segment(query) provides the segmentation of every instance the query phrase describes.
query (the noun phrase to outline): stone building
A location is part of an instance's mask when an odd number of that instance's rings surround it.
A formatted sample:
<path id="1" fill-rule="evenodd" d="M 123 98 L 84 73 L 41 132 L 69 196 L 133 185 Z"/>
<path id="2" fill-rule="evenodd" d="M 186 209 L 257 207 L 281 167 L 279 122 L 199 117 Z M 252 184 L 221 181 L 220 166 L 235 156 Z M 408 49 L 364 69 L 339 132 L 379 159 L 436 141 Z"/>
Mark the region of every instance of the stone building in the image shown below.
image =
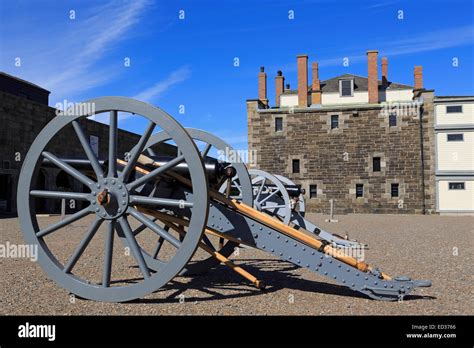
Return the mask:
<path id="1" fill-rule="evenodd" d="M 266 75 L 263 67 L 259 74 L 258 99 L 247 100 L 249 151 L 256 151 L 256 168 L 288 176 L 305 189 L 307 211 L 328 213 L 330 199 L 334 199 L 336 213 L 434 213 L 436 209 L 435 145 L 434 116 L 434 91 L 423 87 L 422 66 L 414 68 L 414 85 L 395 83 L 389 79 L 387 58 L 382 58 L 381 75 L 379 80 L 378 51 L 367 51 L 368 63 L 368 77 L 346 74 L 323 81 L 319 79 L 318 63 L 312 63 L 312 84 L 308 85 L 308 55 L 297 56 L 298 90 L 289 89 L 280 70 L 275 78 L 275 107 L 270 107 L 267 96 Z"/>
<path id="2" fill-rule="evenodd" d="M 48 99 L 49 91 L 33 84 L 4 73 L 0 73 L 0 211 L 0 215 L 9 214 L 16 214 L 16 194 L 19 175 L 23 161 L 32 143 L 38 134 L 51 119 L 56 116 L 57 110 L 48 106 Z M 75 180 L 63 171 L 55 168 L 41 168 L 36 185 L 38 189 L 74 191 L 79 193 L 84 191 L 82 184 Z M 67 158 L 86 158 L 82 148 L 72 127 L 68 127 L 57 137 L 52 140 L 49 148 L 56 156 Z M 98 159 L 107 159 L 109 129 L 107 125 L 87 119 L 81 122 L 85 133 L 89 135 L 92 147 L 98 154 Z M 138 141 L 140 135 L 119 129 L 118 154 L 123 154 L 131 149 Z M 36 199 L 37 211 L 47 213 L 59 211 L 61 202 L 48 199 L 48 200 Z M 81 208 L 80 206 L 73 208 L 67 205 L 67 213 Z"/>

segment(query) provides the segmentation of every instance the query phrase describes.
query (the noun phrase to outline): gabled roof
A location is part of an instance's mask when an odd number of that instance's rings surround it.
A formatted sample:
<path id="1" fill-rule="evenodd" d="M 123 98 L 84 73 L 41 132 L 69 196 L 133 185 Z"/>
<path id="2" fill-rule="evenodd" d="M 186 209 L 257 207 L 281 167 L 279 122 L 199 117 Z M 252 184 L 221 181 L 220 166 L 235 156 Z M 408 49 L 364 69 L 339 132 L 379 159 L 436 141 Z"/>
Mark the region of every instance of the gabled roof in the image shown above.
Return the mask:
<path id="1" fill-rule="evenodd" d="M 351 74 L 344 74 L 327 80 L 321 81 L 321 88 L 322 92 L 339 92 L 339 80 L 344 79 L 354 79 L 354 91 L 368 91 L 368 79 L 369 78 Z M 390 90 L 394 90 L 413 89 L 414 87 L 409 85 L 401 84 L 389 81 L 387 87 L 383 86 L 382 81 L 378 79 L 378 89 L 381 90 L 389 89 Z"/>

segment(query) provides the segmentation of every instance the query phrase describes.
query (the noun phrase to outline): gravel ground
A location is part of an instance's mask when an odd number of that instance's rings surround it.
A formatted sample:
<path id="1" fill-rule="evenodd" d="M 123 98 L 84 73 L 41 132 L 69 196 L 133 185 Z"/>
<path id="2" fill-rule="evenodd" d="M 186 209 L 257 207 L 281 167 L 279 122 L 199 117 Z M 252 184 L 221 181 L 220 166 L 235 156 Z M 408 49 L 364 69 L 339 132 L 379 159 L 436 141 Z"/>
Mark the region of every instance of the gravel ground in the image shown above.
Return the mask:
<path id="1" fill-rule="evenodd" d="M 349 236 L 370 245 L 365 254 L 365 261 L 377 266 L 386 273 L 396 276 L 405 275 L 415 279 L 427 279 L 433 282 L 432 288 L 421 288 L 401 302 L 386 302 L 369 300 L 333 283 L 329 280 L 304 269 L 299 269 L 288 263 L 280 261 L 261 251 L 245 248 L 232 260 L 268 284 L 265 292 L 259 291 L 225 266 L 220 266 L 204 275 L 193 277 L 177 277 L 165 287 L 141 300 L 123 304 L 100 303 L 71 297 L 69 293 L 50 280 L 35 262 L 26 259 L 0 258 L 0 314 L 5 315 L 77 315 L 81 314 L 106 315 L 311 315 L 470 315 L 474 314 L 473 291 L 474 218 L 467 216 L 359 215 L 336 216 L 338 223 L 324 223 L 325 216 L 313 215 L 309 219 L 326 229 L 342 235 L 350 231 Z M 83 231 L 88 221 L 84 220 L 52 237 L 51 244 L 64 258 L 71 254 Z M 96 266 L 101 263 L 102 257 L 100 249 L 104 245 L 99 240 L 96 247 L 91 246 L 86 253 L 84 264 L 78 265 L 78 272 L 100 279 L 100 269 Z M 17 219 L 0 219 L 0 245 L 24 243 Z M 130 278 L 139 274 L 135 266 L 114 259 L 114 265 L 126 272 Z M 52 223 L 58 217 L 41 217 L 41 223 Z"/>

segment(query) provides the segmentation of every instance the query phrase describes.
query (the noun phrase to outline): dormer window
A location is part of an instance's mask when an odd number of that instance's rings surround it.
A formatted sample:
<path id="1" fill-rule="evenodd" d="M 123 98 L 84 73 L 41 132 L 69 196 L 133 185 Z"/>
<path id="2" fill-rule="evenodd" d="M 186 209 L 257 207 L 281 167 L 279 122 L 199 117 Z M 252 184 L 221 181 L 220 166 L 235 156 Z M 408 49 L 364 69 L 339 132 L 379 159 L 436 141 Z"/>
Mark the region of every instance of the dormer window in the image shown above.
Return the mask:
<path id="1" fill-rule="evenodd" d="M 354 85 L 354 81 L 351 79 L 348 79 L 344 80 L 339 80 L 339 86 L 340 96 L 343 97 L 348 97 L 353 96 Z"/>

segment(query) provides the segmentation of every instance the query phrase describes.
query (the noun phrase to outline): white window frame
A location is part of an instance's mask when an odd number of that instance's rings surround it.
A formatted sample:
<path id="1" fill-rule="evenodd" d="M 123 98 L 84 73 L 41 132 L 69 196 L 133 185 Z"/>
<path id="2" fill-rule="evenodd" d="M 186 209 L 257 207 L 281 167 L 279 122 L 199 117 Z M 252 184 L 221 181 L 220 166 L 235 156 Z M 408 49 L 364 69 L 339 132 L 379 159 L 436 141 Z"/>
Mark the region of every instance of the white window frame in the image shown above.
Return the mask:
<path id="1" fill-rule="evenodd" d="M 342 97 L 353 97 L 354 95 L 354 79 L 340 79 L 339 82 L 339 96 Z M 351 83 L 351 95 L 342 95 L 342 82 L 344 81 L 350 81 Z"/>

